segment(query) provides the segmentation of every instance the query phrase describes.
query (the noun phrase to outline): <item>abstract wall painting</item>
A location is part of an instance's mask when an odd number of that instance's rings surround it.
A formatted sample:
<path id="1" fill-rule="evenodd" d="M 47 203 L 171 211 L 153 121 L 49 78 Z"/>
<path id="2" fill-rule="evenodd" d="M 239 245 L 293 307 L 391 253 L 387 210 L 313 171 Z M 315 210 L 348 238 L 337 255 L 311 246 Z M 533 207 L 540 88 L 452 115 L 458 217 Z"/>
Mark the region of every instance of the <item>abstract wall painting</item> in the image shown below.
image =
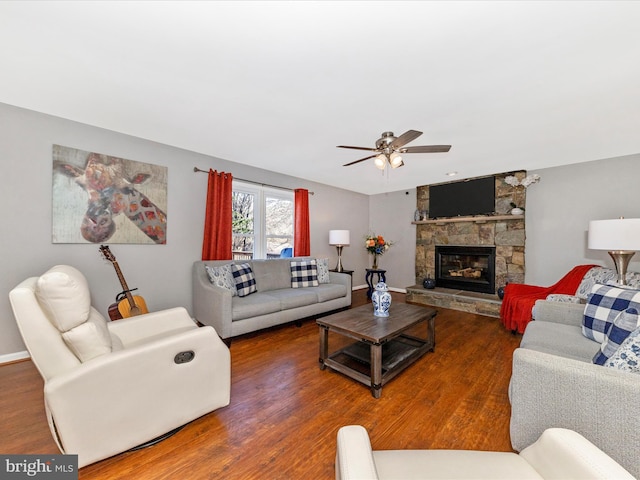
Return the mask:
<path id="1" fill-rule="evenodd" d="M 103 154 L 54 145 L 53 150 L 53 202 L 52 243 L 95 243 L 166 244 L 167 228 L 167 167 L 129 160 Z"/>

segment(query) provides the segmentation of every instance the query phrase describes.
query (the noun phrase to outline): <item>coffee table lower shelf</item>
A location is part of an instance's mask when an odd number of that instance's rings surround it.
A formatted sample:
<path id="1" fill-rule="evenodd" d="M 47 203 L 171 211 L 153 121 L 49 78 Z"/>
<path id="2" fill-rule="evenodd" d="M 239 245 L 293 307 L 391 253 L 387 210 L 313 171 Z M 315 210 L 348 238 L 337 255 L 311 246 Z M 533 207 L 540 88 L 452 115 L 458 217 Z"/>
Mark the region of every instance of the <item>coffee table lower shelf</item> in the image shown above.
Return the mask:
<path id="1" fill-rule="evenodd" d="M 355 342 L 333 353 L 322 361 L 321 369 L 325 366 L 337 371 L 365 385 L 370 386 L 374 397 L 379 399 L 381 387 L 413 363 L 428 351 L 434 351 L 433 343 L 408 335 L 401 335 L 383 344 L 382 343 L 381 379 L 379 384 L 374 384 L 372 378 L 373 344 L 362 341 Z"/>

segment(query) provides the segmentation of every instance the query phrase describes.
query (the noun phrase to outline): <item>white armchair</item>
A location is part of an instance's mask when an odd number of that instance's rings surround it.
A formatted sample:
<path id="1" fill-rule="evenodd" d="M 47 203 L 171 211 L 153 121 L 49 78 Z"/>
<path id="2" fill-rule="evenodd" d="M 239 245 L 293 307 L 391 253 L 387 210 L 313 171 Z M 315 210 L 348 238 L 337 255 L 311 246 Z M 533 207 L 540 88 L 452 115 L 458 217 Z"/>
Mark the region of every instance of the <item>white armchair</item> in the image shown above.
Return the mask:
<path id="1" fill-rule="evenodd" d="M 336 480 L 365 480 L 388 479 L 408 480 L 427 479 L 485 479 L 489 480 L 562 479 L 631 479 L 635 478 L 598 448 L 576 432 L 564 429 L 547 429 L 534 444 L 525 449 L 521 453 L 460 450 L 372 450 L 368 434 L 364 426 L 352 425 L 340 428 L 337 435 Z"/>
<path id="2" fill-rule="evenodd" d="M 228 405 L 230 400 L 230 352 L 212 327 L 198 327 L 184 308 L 175 308 L 109 323 L 90 303 L 90 293 L 85 277 L 73 267 L 61 265 L 52 268 L 42 276 L 29 278 L 10 291 L 10 300 L 21 335 L 34 363 L 44 380 L 44 398 L 49 427 L 62 453 L 78 455 L 79 467 L 107 458 L 162 436 L 187 423 L 218 408 Z"/>

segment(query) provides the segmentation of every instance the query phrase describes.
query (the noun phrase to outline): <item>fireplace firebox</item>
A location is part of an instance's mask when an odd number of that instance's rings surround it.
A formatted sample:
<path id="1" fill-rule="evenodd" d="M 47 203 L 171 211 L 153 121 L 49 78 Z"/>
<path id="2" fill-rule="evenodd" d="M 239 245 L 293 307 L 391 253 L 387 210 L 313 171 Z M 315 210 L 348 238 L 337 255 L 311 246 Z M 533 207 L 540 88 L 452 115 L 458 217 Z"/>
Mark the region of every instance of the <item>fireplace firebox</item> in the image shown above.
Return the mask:
<path id="1" fill-rule="evenodd" d="M 457 289 L 491 294 L 495 293 L 495 247 L 475 246 L 435 246 L 435 263 L 436 283 L 437 287 Z"/>

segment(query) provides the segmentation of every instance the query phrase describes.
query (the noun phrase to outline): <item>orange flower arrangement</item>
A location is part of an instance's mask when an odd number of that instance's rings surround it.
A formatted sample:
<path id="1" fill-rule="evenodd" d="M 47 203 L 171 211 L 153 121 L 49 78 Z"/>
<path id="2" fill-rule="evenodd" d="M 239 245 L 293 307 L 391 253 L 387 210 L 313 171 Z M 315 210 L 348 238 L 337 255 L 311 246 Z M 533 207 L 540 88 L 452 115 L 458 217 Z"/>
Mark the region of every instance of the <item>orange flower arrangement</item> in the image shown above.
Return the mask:
<path id="1" fill-rule="evenodd" d="M 387 251 L 392 244 L 392 242 L 386 241 L 382 235 L 368 235 L 365 240 L 365 247 L 370 254 L 377 255 L 381 255 Z"/>

